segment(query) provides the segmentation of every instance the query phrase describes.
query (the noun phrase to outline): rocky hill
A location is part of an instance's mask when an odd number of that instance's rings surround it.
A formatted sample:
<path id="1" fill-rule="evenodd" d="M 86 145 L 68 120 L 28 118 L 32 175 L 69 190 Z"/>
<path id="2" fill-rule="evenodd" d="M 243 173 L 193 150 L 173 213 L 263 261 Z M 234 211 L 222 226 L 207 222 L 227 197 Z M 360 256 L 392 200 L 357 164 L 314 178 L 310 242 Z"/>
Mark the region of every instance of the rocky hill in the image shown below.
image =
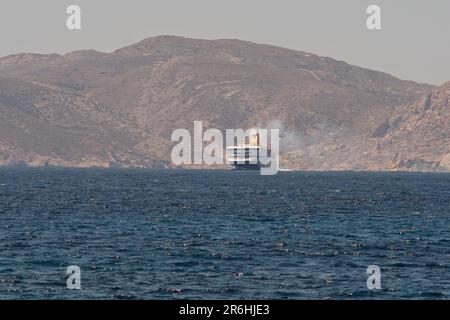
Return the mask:
<path id="1" fill-rule="evenodd" d="M 430 85 L 401 80 L 384 73 L 353 66 L 344 62 L 304 52 L 236 40 L 199 40 L 168 36 L 148 38 L 136 44 L 107 53 L 90 50 L 73 52 L 65 55 L 19 54 L 0 58 L 0 164 L 55 165 L 71 166 L 170 167 L 171 132 L 177 128 L 192 129 L 194 120 L 202 120 L 205 128 L 281 127 L 282 164 L 288 167 L 311 170 L 405 170 L 438 171 L 449 170 L 449 127 L 448 85 L 437 88 Z"/>
<path id="2" fill-rule="evenodd" d="M 364 170 L 425 171 L 450 172 L 450 107 L 449 103 L 450 91 L 450 82 L 440 87 L 434 89 L 429 93 L 424 95 L 415 102 L 395 108 L 393 113 L 389 117 L 367 124 L 367 133 L 362 135 L 324 139 L 316 143 L 310 144 L 300 149 L 288 152 L 283 159 L 284 165 L 298 169 L 326 170 L 330 168 L 338 170 Z"/>

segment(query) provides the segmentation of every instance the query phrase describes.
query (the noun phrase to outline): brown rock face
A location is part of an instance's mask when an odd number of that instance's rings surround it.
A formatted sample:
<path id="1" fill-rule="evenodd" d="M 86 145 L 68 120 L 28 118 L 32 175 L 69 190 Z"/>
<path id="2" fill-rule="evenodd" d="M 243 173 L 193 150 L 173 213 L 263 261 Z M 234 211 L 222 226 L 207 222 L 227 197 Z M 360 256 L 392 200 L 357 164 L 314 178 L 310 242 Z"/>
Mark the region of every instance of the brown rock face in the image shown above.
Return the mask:
<path id="1" fill-rule="evenodd" d="M 395 150 L 402 155 L 402 160 L 394 165 L 395 168 L 401 170 L 418 170 L 449 171 L 450 149 L 450 107 L 449 103 L 450 93 L 450 82 L 425 95 L 418 103 L 413 105 L 396 115 L 396 118 L 401 119 L 396 127 L 387 134 L 382 141 L 383 148 L 388 152 Z"/>
<path id="2" fill-rule="evenodd" d="M 449 170 L 449 128 L 448 85 L 439 88 L 398 79 L 386 74 L 349 65 L 343 62 L 303 52 L 235 40 L 196 40 L 162 35 L 110 53 L 79 51 L 64 55 L 45 55 L 23 54 L 0 58 L 0 164 L 56 165 L 75 166 L 170 167 L 171 132 L 178 127 L 192 130 L 193 120 L 202 120 L 205 128 L 246 128 L 256 126 L 281 127 L 282 166 L 311 170 Z"/>
<path id="3" fill-rule="evenodd" d="M 446 172 L 450 171 L 450 108 L 449 104 L 450 90 L 450 83 L 434 89 L 420 98 L 415 103 L 394 108 L 392 113 L 384 119 L 367 123 L 368 134 L 343 137 L 336 137 L 335 139 L 307 146 L 302 150 L 289 152 L 284 164 L 304 169 L 315 160 L 316 164 L 313 169 L 324 170 L 330 168 L 352 170 L 389 170 L 412 171 L 431 171 Z"/>

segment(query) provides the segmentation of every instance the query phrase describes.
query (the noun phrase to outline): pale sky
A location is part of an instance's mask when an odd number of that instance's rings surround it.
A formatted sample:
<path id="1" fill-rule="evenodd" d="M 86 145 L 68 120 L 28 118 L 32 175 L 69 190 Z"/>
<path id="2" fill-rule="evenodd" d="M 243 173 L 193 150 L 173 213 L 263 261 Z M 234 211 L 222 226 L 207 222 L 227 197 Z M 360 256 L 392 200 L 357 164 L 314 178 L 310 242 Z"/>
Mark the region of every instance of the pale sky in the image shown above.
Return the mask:
<path id="1" fill-rule="evenodd" d="M 450 81 L 450 0 L 244 0 L 37 0 L 0 0 L 0 56 L 22 52 L 45 53 L 64 53 L 81 49 L 94 49 L 108 52 L 152 36 L 163 35 L 174 35 L 205 39 L 232 38 L 276 45 L 330 57 L 356 65 L 386 72 L 403 79 L 438 84 Z M 82 31 L 69 31 L 66 27 L 66 8 L 73 3 L 81 7 Z M 366 8 L 373 3 L 381 7 L 382 31 L 369 31 L 366 27 Z"/>

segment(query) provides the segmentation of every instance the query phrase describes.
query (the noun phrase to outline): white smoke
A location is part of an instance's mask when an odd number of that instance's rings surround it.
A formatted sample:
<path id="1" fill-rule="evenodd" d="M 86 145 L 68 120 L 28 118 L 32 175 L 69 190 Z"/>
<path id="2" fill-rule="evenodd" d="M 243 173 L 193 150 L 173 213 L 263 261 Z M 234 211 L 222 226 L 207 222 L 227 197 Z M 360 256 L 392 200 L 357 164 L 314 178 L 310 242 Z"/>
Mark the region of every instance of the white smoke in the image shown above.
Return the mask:
<path id="1" fill-rule="evenodd" d="M 315 126 L 315 131 L 308 134 L 285 126 L 281 120 L 273 119 L 264 124 L 258 124 L 258 128 L 279 129 L 280 135 L 280 152 L 284 153 L 313 147 L 315 145 L 332 142 L 336 136 L 338 136 L 343 132 L 340 128 L 332 124 L 326 123 L 320 123 Z"/>
<path id="2" fill-rule="evenodd" d="M 265 124 L 258 124 L 258 128 L 265 128 L 269 130 L 272 129 L 278 129 L 280 133 L 280 152 L 282 153 L 297 150 L 303 148 L 305 145 L 305 140 L 303 139 L 303 135 L 299 132 L 295 130 L 290 129 L 285 126 L 282 121 L 275 119 L 271 120 Z"/>

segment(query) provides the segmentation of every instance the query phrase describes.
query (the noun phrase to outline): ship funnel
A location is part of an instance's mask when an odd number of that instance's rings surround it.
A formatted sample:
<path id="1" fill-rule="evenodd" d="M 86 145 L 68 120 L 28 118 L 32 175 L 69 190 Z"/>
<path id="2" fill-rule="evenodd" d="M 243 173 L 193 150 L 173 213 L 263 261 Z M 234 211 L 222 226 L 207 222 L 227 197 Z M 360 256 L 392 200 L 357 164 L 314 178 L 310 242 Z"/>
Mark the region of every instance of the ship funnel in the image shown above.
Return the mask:
<path id="1" fill-rule="evenodd" d="M 259 146 L 260 144 L 260 142 L 259 133 L 256 134 L 251 136 L 250 145 L 255 146 Z"/>

